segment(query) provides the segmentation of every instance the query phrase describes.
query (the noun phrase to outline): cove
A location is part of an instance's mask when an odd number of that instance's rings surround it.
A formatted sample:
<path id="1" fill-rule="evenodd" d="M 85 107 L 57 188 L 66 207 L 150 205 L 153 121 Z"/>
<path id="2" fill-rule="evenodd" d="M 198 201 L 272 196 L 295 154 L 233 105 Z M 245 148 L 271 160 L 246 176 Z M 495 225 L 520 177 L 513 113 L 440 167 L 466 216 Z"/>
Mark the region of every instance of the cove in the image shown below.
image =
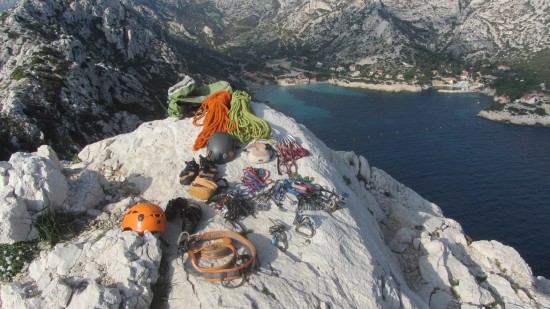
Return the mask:
<path id="1" fill-rule="evenodd" d="M 461 224 L 466 234 L 476 240 L 497 240 L 516 249 L 531 267 L 534 275 L 550 278 L 550 240 L 550 128 L 519 126 L 495 122 L 478 117 L 477 113 L 491 102 L 491 98 L 481 94 L 448 94 L 431 91 L 416 93 L 389 93 L 345 88 L 324 84 L 288 87 L 267 87 L 254 90 L 254 95 L 277 110 L 295 119 L 306 126 L 332 149 L 352 151 L 367 158 L 370 165 L 383 169 L 395 178 L 441 208 L 445 216 L 456 220 Z"/>

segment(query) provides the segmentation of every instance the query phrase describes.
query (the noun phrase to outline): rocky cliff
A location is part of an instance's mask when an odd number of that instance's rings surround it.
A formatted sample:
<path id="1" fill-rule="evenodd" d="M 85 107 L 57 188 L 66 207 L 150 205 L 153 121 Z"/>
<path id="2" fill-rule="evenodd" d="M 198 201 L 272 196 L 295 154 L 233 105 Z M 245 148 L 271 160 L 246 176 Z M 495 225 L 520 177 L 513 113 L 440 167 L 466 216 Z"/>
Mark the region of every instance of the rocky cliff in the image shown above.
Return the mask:
<path id="1" fill-rule="evenodd" d="M 42 143 L 50 144 L 64 158 L 72 157 L 87 144 L 100 139 L 135 129 L 141 122 L 164 117 L 166 109 L 166 89 L 178 80 L 180 73 L 201 72 L 194 75 L 199 81 L 217 76 L 228 78 L 232 65 L 214 52 L 205 51 L 180 39 L 176 27 L 167 26 L 167 20 L 148 7 L 132 1 L 89 0 L 73 1 L 45 1 L 24 0 L 2 17 L 0 24 L 0 84 L 0 105 L 2 126 L 0 130 L 0 158 L 5 159 L 16 150 L 33 150 Z"/>
<path id="2" fill-rule="evenodd" d="M 414 64 L 416 55 L 430 53 L 472 61 L 487 58 L 493 61 L 497 59 L 505 60 L 547 47 L 549 43 L 550 10 L 548 1 L 517 1 L 507 0 L 493 1 L 483 0 L 479 1 L 457 0 L 449 1 L 351 0 L 339 1 L 325 0 L 297 1 L 291 0 L 267 1 L 260 4 L 255 1 L 205 1 L 187 0 L 174 2 L 173 7 L 181 17 L 181 23 L 195 39 L 220 50 L 236 51 L 250 56 L 273 55 L 301 55 L 332 63 L 345 62 L 373 63 L 382 62 L 400 63 L 404 61 Z"/>
<path id="3" fill-rule="evenodd" d="M 185 187 L 179 184 L 178 175 L 185 163 L 205 151 L 191 152 L 194 139 L 202 128 L 193 126 L 190 119 L 166 119 L 143 123 L 133 132 L 117 136 L 86 146 L 79 154 L 80 163 L 60 162 L 51 148 L 43 146 L 35 153 L 16 153 L 6 162 L 0 162 L 0 196 L 2 224 L 2 243 L 34 238 L 34 218 L 41 212 L 54 210 L 80 214 L 86 228 L 72 239 L 42 252 L 14 282 L 1 284 L 0 299 L 3 308 L 67 308 L 109 308 L 118 307 L 137 308 L 158 307 L 163 298 L 171 307 L 192 308 L 204 307 L 301 308 L 549 308 L 550 282 L 542 277 L 534 277 L 529 267 L 514 249 L 493 241 L 470 241 L 457 222 L 444 217 L 440 209 L 352 152 L 337 152 L 328 148 L 304 126 L 262 104 L 253 104 L 254 111 L 272 126 L 274 137 L 291 133 L 309 152 L 309 156 L 298 160 L 298 172 L 330 190 L 349 193 L 345 207 L 331 214 L 321 211 L 306 211 L 316 222 L 316 234 L 311 238 L 305 238 L 294 230 L 293 221 L 295 204 L 286 199 L 281 209 L 272 204 L 241 221 L 250 232 L 247 237 L 257 250 L 260 267 L 240 288 L 228 289 L 217 283 L 207 283 L 191 269 L 187 254 L 181 260 L 175 246 L 182 225 L 178 220 L 171 222 L 163 236 L 147 233 L 142 237 L 131 231 L 122 232 L 119 227 L 124 211 L 137 202 L 147 200 L 165 207 L 170 199 L 181 197 L 200 204 L 204 213 L 198 225 L 198 232 L 234 229 L 214 208 L 192 198 Z M 234 160 L 218 167 L 221 175 L 233 185 L 239 182 L 248 163 L 239 150 Z M 283 222 L 289 235 L 288 248 L 284 253 L 274 246 L 269 234 L 271 219 Z M 276 174 L 276 160 L 258 166 L 270 171 L 273 181 L 283 177 Z"/>
<path id="4" fill-rule="evenodd" d="M 511 1 L 472 1 L 462 0 L 444 1 L 418 0 L 413 2 L 392 0 L 361 1 L 355 0 L 265 1 L 127 0 L 121 1 L 103 0 L 51 1 L 21 0 L 15 7 L 2 15 L 0 21 L 0 98 L 1 120 L 4 125 L 0 127 L 0 158 L 5 160 L 16 150 L 34 151 L 41 143 L 50 144 L 62 158 L 70 158 L 87 144 L 106 137 L 134 130 L 141 122 L 161 118 L 165 115 L 166 89 L 177 81 L 179 75 L 192 73 L 198 81 L 224 79 L 236 83 L 240 81 L 240 66 L 225 55 L 229 54 L 242 60 L 258 59 L 264 56 L 302 55 L 325 62 L 339 64 L 347 62 L 370 63 L 415 64 L 427 55 L 472 60 L 488 58 L 492 61 L 525 55 L 549 45 L 549 4 L 547 0 Z"/>

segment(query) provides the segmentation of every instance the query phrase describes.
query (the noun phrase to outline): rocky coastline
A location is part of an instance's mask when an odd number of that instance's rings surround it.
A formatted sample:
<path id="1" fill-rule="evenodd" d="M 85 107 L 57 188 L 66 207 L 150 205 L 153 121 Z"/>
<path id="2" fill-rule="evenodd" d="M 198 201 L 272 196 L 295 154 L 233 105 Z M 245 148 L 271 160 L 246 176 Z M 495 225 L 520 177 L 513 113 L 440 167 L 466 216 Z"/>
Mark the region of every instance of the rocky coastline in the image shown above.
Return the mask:
<path id="1" fill-rule="evenodd" d="M 370 90 L 392 92 L 419 92 L 428 89 L 427 87 L 423 87 L 419 85 L 410 84 L 404 83 L 400 83 L 382 84 L 384 83 L 376 84 L 368 83 L 356 81 L 352 81 L 344 79 L 329 79 L 327 82 L 330 84 L 339 86 L 343 87 L 354 88 L 366 89 Z"/>
<path id="2" fill-rule="evenodd" d="M 423 86 L 412 84 L 402 83 L 380 84 L 375 84 L 358 81 L 353 81 L 346 79 L 342 79 L 330 78 L 326 83 L 342 87 L 364 89 L 377 91 L 394 92 L 419 92 L 433 88 L 442 93 L 482 93 L 492 97 L 495 102 L 500 102 L 497 104 L 503 104 L 500 97 L 497 97 L 493 91 L 485 89 L 473 89 L 465 90 L 459 89 L 455 90 L 441 89 L 431 86 Z M 519 125 L 538 126 L 550 126 L 550 108 L 546 108 L 547 112 L 546 116 L 529 113 L 521 115 L 515 112 L 504 109 L 499 111 L 485 110 L 481 110 L 478 114 L 479 117 L 494 121 Z M 305 79 L 289 82 L 283 79 L 278 82 L 278 86 L 290 86 L 323 83 L 315 80 Z M 516 108 L 522 109 L 522 105 L 515 105 Z"/>
<path id="3" fill-rule="evenodd" d="M 519 125 L 536 126 L 543 126 L 547 127 L 550 126 L 550 116 L 543 116 L 531 114 L 527 115 L 516 115 L 511 112 L 507 111 L 491 111 L 483 110 L 478 113 L 478 116 L 487 119 L 495 121 L 513 124 Z"/>

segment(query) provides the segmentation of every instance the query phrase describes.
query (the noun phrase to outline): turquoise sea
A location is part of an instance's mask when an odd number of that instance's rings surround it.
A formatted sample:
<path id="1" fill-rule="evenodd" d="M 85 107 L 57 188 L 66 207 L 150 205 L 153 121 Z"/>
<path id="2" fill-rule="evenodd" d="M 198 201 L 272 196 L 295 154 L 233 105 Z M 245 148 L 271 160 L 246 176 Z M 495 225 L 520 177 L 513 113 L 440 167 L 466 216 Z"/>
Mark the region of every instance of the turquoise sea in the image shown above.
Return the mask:
<path id="1" fill-rule="evenodd" d="M 417 93 L 392 93 L 350 89 L 323 84 L 291 87 L 271 87 L 254 90 L 256 97 L 305 125 L 330 147 L 337 150 L 351 150 L 366 157 L 370 164 L 386 171 L 396 179 L 414 190 L 428 200 L 437 204 L 447 217 L 457 220 L 462 226 L 465 232 L 475 240 L 497 240 L 516 249 L 532 268 L 534 275 L 550 278 L 550 132 L 550 128 L 519 126 L 495 122 L 477 117 L 477 113 L 491 102 L 491 98 L 481 94 L 445 94 L 432 91 Z"/>

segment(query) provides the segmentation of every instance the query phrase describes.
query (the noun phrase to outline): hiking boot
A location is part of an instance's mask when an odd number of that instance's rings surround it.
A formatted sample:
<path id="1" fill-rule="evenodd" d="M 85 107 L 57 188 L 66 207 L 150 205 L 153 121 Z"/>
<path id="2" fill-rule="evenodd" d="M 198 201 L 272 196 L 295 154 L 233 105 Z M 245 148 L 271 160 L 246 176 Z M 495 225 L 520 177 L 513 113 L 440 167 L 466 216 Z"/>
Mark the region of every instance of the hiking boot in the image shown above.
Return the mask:
<path id="1" fill-rule="evenodd" d="M 186 161 L 186 167 L 181 171 L 179 176 L 180 180 L 180 184 L 185 185 L 189 185 L 195 179 L 199 172 L 199 166 L 196 162 L 194 158 L 193 157 L 192 161 Z"/>
<path id="2" fill-rule="evenodd" d="M 177 216 L 181 216 L 182 212 L 184 212 L 187 208 L 188 207 L 187 202 L 184 198 L 178 197 L 178 198 L 170 200 L 167 205 L 165 212 L 165 214 L 167 221 L 172 221 Z"/>
<path id="3" fill-rule="evenodd" d="M 190 235 L 194 233 L 197 226 L 202 216 L 202 211 L 201 206 L 195 203 L 191 203 L 181 214 L 182 219 L 183 223 L 182 224 L 182 232 L 186 232 Z"/>
<path id="4" fill-rule="evenodd" d="M 199 170 L 198 174 L 201 176 L 206 176 L 211 178 L 215 178 L 216 176 L 217 171 L 217 167 L 215 163 L 207 157 L 203 157 L 202 155 L 199 155 Z"/>

